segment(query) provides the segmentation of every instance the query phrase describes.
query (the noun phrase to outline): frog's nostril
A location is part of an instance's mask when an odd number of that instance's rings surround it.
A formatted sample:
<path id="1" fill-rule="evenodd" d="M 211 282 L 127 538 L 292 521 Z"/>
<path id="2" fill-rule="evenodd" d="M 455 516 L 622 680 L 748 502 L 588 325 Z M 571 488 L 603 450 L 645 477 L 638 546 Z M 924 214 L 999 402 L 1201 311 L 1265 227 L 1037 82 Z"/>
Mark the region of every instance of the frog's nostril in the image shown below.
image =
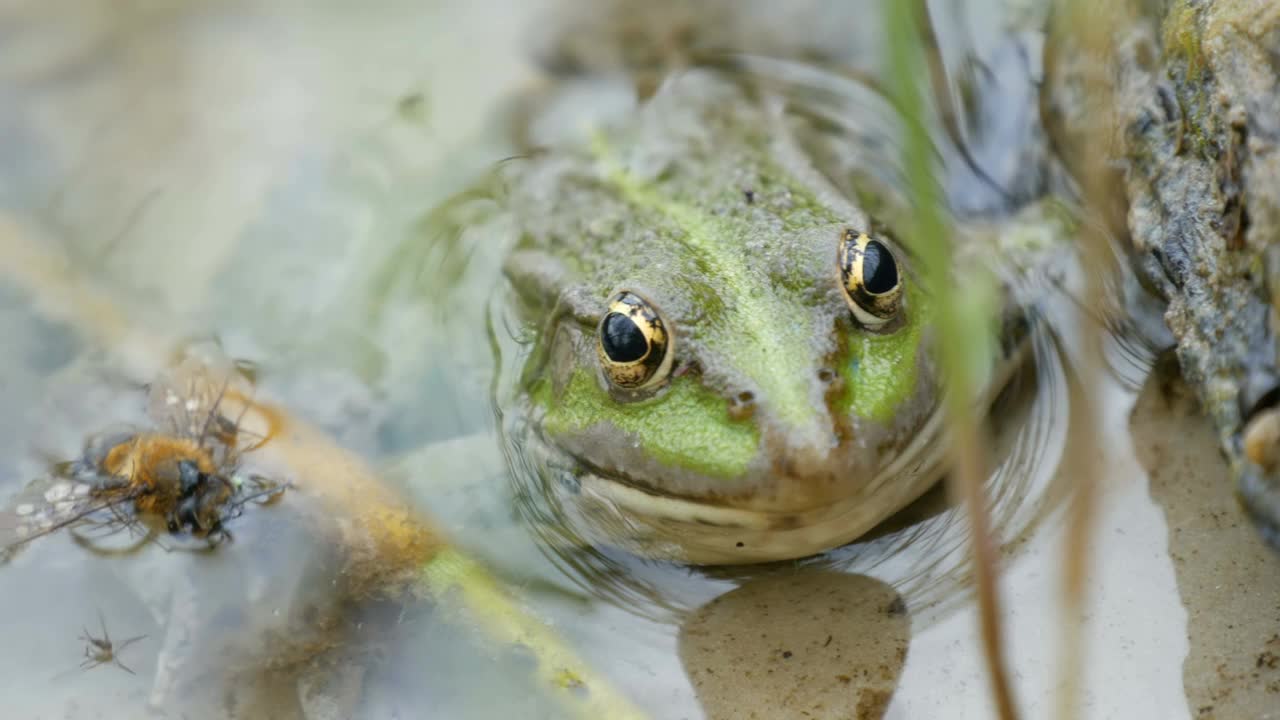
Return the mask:
<path id="1" fill-rule="evenodd" d="M 836 375 L 833 369 L 823 367 L 817 371 L 817 376 L 820 382 L 828 385 L 836 379 Z"/>
<path id="2" fill-rule="evenodd" d="M 750 417 L 754 411 L 754 393 L 747 391 L 742 391 L 729 398 L 729 413 L 731 418 L 735 420 L 742 420 Z"/>
<path id="3" fill-rule="evenodd" d="M 802 445 L 784 448 L 775 458 L 775 471 L 781 476 L 818 487 L 833 480 L 828 459 L 828 453 L 824 448 Z"/>

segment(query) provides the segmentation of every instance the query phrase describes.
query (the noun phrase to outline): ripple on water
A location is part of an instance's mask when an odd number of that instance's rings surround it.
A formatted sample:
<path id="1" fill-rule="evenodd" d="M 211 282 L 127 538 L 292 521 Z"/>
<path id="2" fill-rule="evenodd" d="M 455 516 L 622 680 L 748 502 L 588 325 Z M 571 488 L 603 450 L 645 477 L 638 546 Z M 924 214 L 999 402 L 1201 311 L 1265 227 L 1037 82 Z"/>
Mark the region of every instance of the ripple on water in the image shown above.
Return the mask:
<path id="1" fill-rule="evenodd" d="M 620 550 L 593 544 L 577 532 L 571 505 L 574 481 L 571 474 L 559 469 L 518 412 L 508 412 L 504 418 L 505 439 L 517 504 L 544 554 L 578 592 L 650 619 L 672 622 L 727 590 L 779 566 L 867 575 L 892 586 L 922 621 L 968 600 L 968 525 L 963 509 L 948 505 L 944 489 L 940 486 L 860 540 L 826 553 L 793 562 L 735 568 L 699 568 L 638 558 Z M 1060 494 L 1052 489 L 1065 441 L 1070 409 L 1066 372 L 1054 338 L 1041 323 L 1031 332 L 1031 360 L 992 407 L 995 467 L 988 481 L 993 523 L 1010 552 L 1052 512 Z M 508 353 L 502 361 L 518 367 Z"/>

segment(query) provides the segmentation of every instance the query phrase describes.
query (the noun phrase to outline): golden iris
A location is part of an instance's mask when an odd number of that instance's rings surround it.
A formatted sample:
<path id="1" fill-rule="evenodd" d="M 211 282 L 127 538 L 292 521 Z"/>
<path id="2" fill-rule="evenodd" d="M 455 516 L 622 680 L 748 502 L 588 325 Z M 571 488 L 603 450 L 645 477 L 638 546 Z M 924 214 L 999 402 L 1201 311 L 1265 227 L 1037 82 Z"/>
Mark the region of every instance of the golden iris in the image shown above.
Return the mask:
<path id="1" fill-rule="evenodd" d="M 874 329 L 882 326 L 897 316 L 901 307 L 902 293 L 902 277 L 893 253 L 885 243 L 871 237 L 866 233 L 847 229 L 842 233 L 838 253 L 838 262 L 844 297 L 854 316 L 863 326 Z"/>
<path id="2" fill-rule="evenodd" d="M 608 300 L 608 309 L 599 324 L 597 350 L 606 378 L 615 386 L 629 390 L 636 390 L 650 388 L 665 380 L 670 372 L 674 355 L 673 340 L 661 316 L 652 304 L 631 291 L 620 291 Z"/>

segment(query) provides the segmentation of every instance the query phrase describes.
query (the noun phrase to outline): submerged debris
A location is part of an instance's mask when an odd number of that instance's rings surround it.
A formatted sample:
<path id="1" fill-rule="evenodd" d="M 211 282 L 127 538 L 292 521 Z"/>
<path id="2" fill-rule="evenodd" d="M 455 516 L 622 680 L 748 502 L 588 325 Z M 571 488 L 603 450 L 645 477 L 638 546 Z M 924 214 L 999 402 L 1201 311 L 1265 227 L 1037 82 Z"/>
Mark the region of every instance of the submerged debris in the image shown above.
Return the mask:
<path id="1" fill-rule="evenodd" d="M 29 541 L 65 528 L 73 533 L 77 541 L 95 550 L 100 540 L 126 529 L 139 532 L 143 538 L 125 551 L 155 540 L 161 531 L 203 539 L 211 546 L 231 536 L 225 522 L 239 515 L 248 502 L 269 503 L 280 498 L 288 485 L 255 475 L 243 476 L 239 471 L 240 456 L 262 446 L 269 438 L 252 434 L 241 427 L 241 419 L 224 416 L 222 406 L 235 381 L 246 381 L 229 367 L 221 386 L 213 387 L 204 363 L 192 359 L 178 365 L 151 387 L 147 411 L 156 427 L 103 434 L 89 439 L 80 458 L 56 466 L 49 476 L 34 481 L 0 509 L 0 563 Z"/>
<path id="2" fill-rule="evenodd" d="M 94 637 L 85 627 L 80 638 L 86 642 L 84 650 L 85 659 L 79 667 L 86 669 L 91 669 L 103 664 L 112 663 L 131 674 L 136 674 L 133 670 L 124 664 L 119 657 L 119 653 L 126 647 L 147 637 L 143 635 L 132 637 L 118 643 L 113 643 L 107 630 L 101 610 L 98 615 L 102 632 L 101 637 Z"/>

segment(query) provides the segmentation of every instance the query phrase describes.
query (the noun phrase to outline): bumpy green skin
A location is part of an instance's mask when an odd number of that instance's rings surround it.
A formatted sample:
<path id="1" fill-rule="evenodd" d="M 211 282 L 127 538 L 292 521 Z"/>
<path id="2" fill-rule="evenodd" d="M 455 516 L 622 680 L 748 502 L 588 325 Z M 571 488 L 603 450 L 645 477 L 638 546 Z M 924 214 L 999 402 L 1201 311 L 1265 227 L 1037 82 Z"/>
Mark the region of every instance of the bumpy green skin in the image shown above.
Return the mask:
<path id="1" fill-rule="evenodd" d="M 520 240 L 505 266 L 533 327 L 540 330 L 525 376 L 533 413 L 544 437 L 597 473 L 678 497 L 771 511 L 810 508 L 854 493 L 873 478 L 920 429 L 938 402 L 926 299 L 907 275 L 904 314 L 883 333 L 869 332 L 852 319 L 839 285 L 836 251 L 844 229 L 871 230 L 870 219 L 807 162 L 786 120 L 717 73 L 692 71 L 665 85 L 624 127 L 600 129 L 586 143 L 538 155 L 508 167 L 506 201 L 519 225 Z M 624 289 L 639 293 L 657 307 L 674 336 L 674 381 L 653 393 L 627 394 L 607 385 L 596 355 L 596 325 L 611 293 Z M 899 247 L 898 259 L 905 272 L 909 263 Z"/>
<path id="2" fill-rule="evenodd" d="M 1165 319 L 1177 342 L 1177 355 L 1187 380 L 1195 387 L 1218 429 L 1223 447 L 1240 477 L 1242 495 L 1266 530 L 1280 532 L 1280 482 L 1251 466 L 1241 453 L 1241 432 L 1250 412 L 1280 385 L 1273 306 L 1280 287 L 1280 109 L 1280 6 L 1272 3 L 1177 0 L 1168 7 L 1158 30 L 1150 33 L 1162 56 L 1160 64 L 1146 73 L 1135 65 L 1128 71 L 1141 80 L 1120 103 L 1128 105 L 1127 145 L 1130 167 L 1125 179 L 1131 206 L 1129 224 L 1147 281 L 1169 302 Z"/>
<path id="3" fill-rule="evenodd" d="M 642 450 L 663 465 L 686 468 L 710 477 L 732 479 L 745 473 L 758 450 L 759 432 L 753 423 L 731 419 L 726 399 L 710 391 L 693 378 L 677 378 L 662 398 L 619 405 L 600 386 L 594 372 L 580 368 L 573 372 L 568 385 L 558 398 L 550 395 L 550 380 L 541 380 L 535 385 L 537 398 L 546 410 L 543 427 L 551 437 L 564 437 L 579 433 L 602 421 L 613 425 L 617 432 L 634 435 L 640 442 Z"/>

